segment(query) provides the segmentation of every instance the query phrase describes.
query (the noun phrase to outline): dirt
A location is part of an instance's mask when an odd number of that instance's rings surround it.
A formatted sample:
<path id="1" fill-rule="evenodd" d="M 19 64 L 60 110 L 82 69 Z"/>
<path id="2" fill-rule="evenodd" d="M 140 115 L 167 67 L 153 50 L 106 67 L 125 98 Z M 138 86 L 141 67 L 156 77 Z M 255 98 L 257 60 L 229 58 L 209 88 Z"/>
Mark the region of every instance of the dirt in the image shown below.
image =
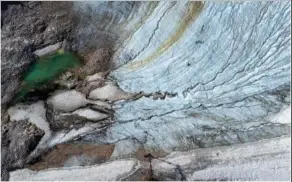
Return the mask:
<path id="1" fill-rule="evenodd" d="M 85 144 L 78 144 L 72 143 L 70 144 L 60 144 L 55 147 L 50 151 L 42 155 L 39 161 L 33 164 L 26 166 L 29 169 L 38 171 L 50 168 L 64 167 L 69 166 L 74 166 L 78 165 L 81 166 L 85 166 L 104 163 L 110 160 L 110 159 L 116 145 L 108 144 L 103 145 Z M 149 169 L 145 168 L 146 169 L 140 169 L 130 176 L 123 180 L 126 181 L 150 181 L 154 179 L 151 177 L 151 173 Z M 139 148 L 132 157 L 133 157 L 143 162 L 149 162 L 149 158 L 146 156 L 150 153 L 143 148 Z M 158 151 L 152 151 L 151 155 L 157 158 L 164 157 L 169 154 L 164 151 L 160 150 Z"/>
<path id="2" fill-rule="evenodd" d="M 84 56 L 85 64 L 85 65 L 83 68 L 83 72 L 87 75 L 91 75 L 95 73 L 108 71 L 111 67 L 111 64 L 112 50 L 105 48 L 100 48 Z"/>
<path id="3" fill-rule="evenodd" d="M 77 160 L 81 158 L 85 159 L 85 162 L 76 165 L 81 165 L 83 166 L 103 163 L 109 160 L 113 152 L 115 146 L 113 145 L 105 145 L 83 144 L 59 144 L 53 149 L 49 152 L 45 154 L 42 155 L 40 161 L 34 164 L 27 166 L 29 169 L 34 170 L 41 170 L 49 168 L 60 167 L 62 167 L 67 164 L 68 165 L 72 163 L 74 163 L 74 158 L 77 158 Z"/>

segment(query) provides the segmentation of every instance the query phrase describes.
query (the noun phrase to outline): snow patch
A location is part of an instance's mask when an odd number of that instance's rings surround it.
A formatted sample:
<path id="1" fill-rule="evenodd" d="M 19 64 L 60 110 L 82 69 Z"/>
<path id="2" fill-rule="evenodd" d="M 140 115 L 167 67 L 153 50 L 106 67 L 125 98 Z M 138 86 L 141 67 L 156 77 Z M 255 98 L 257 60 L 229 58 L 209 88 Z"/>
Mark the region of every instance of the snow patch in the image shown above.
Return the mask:
<path id="1" fill-rule="evenodd" d="M 85 108 L 86 109 L 80 109 L 73 112 L 73 114 L 76 114 L 82 117 L 88 118 L 88 119 L 96 121 L 104 119 L 108 117 L 107 115 L 99 112 L 95 111 L 94 110 Z"/>

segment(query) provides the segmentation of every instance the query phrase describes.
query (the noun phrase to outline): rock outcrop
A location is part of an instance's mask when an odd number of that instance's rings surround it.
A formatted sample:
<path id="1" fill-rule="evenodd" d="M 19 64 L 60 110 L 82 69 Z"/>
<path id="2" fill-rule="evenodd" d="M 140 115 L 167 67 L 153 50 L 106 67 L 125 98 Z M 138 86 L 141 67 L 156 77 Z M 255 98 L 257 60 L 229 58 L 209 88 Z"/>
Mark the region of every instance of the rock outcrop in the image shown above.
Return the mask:
<path id="1" fill-rule="evenodd" d="M 46 2 L 28 2 L 23 5 L 8 5 L 7 10 L 1 12 L 1 88 L 1 103 L 2 107 L 6 107 L 15 95 L 20 84 L 23 74 L 27 69 L 35 60 L 38 53 L 34 55 L 34 52 L 47 46 L 53 45 L 59 42 L 61 42 L 68 37 L 73 26 L 72 3 L 68 2 L 58 2 L 54 3 Z"/>

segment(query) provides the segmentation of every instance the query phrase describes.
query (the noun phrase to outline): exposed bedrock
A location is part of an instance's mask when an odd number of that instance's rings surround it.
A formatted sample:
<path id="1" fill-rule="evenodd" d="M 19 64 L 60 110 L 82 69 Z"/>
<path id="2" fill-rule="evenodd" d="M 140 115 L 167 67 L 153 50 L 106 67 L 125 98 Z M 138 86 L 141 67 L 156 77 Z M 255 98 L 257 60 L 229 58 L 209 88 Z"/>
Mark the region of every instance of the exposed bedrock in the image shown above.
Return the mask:
<path id="1" fill-rule="evenodd" d="M 23 74 L 35 60 L 37 56 L 43 52 L 51 52 L 48 50 L 38 51 L 34 55 L 34 51 L 41 49 L 47 46 L 51 46 L 60 43 L 69 36 L 69 34 L 73 27 L 72 8 L 72 3 L 68 2 L 59 2 L 55 3 L 45 2 L 24 2 L 23 4 L 9 5 L 5 11 L 1 11 L 1 88 L 1 103 L 2 107 L 6 107 L 15 95 L 20 84 Z"/>
<path id="2" fill-rule="evenodd" d="M 175 2 L 74 2 L 67 11 L 72 12 L 72 20 L 74 28 L 70 27 L 70 34 L 61 40 L 67 39 L 67 48 L 80 54 L 85 59 L 85 65 L 81 69 L 83 80 L 70 80 L 71 72 L 54 81 L 63 87 L 51 93 L 48 98 L 34 102 L 19 103 L 8 108 L 8 112 L 11 122 L 28 121 L 44 132 L 44 135 L 29 155 L 24 155 L 28 164 L 41 155 L 44 161 L 32 165 L 41 172 L 32 171 L 27 169 L 11 172 L 12 180 L 26 179 L 31 180 L 53 179 L 108 180 L 150 179 L 171 180 L 267 180 L 279 179 L 289 180 L 290 171 L 285 161 L 290 160 L 288 143 L 291 131 L 290 82 L 291 37 L 290 32 L 291 3 L 288 1 L 268 2 L 193 2 L 183 1 Z M 76 153 L 70 157 L 60 158 L 61 163 L 47 162 L 64 142 L 71 142 L 65 148 L 71 145 Z M 87 150 L 89 145 L 94 151 L 111 146 L 111 156 L 102 155 L 104 164 L 100 164 L 97 156 L 93 156 Z M 45 54 L 64 45 L 52 40 L 50 49 L 41 46 L 35 54 Z M 19 53 L 14 55 L 21 58 L 16 68 L 20 70 L 32 61 Z M 10 61 L 4 61 L 2 76 L 9 78 Z M 6 79 L 2 97 L 9 90 L 10 80 Z M 249 175 L 251 166 L 258 166 L 253 176 Z M 20 53 L 24 49 L 26 42 L 22 40 Z M 54 146 L 58 146 L 50 153 L 42 155 Z M 109 175 L 114 165 L 117 170 Z M 99 171 L 97 176 L 92 176 L 93 171 Z M 4 52 L 11 49 L 1 46 Z M 76 149 L 74 145 L 81 145 L 80 149 Z M 209 175 L 210 171 L 215 171 L 214 175 Z M 181 151 L 193 151 L 188 154 Z M 240 156 L 226 157 L 232 154 Z M 272 175 L 263 176 L 264 172 Z M 123 159 L 131 157 L 137 159 Z M 259 149 L 265 148 L 267 152 Z M 7 98 L 13 97 L 8 94 Z M 52 169 L 45 168 L 60 167 Z"/>

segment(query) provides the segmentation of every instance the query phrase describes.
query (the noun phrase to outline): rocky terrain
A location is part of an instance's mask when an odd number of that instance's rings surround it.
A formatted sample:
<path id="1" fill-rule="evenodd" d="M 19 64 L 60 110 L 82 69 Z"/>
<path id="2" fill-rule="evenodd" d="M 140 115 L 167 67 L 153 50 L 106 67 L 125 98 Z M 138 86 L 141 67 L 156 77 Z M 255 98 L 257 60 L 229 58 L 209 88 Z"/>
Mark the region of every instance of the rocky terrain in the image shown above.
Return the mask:
<path id="1" fill-rule="evenodd" d="M 83 2 L 27 2 L 5 6 L 1 13 L 1 180 L 202 180 L 291 180 L 290 156 L 291 148 L 290 66 L 291 54 L 291 5 L 290 1 L 268 2 L 144 2 Z M 40 57 L 56 53 L 59 49 L 77 54 L 82 58 L 83 65 L 75 72 L 69 70 L 43 88 L 32 92 L 25 101 L 16 103 L 12 102 L 21 85 L 23 75 L 28 69 Z"/>

